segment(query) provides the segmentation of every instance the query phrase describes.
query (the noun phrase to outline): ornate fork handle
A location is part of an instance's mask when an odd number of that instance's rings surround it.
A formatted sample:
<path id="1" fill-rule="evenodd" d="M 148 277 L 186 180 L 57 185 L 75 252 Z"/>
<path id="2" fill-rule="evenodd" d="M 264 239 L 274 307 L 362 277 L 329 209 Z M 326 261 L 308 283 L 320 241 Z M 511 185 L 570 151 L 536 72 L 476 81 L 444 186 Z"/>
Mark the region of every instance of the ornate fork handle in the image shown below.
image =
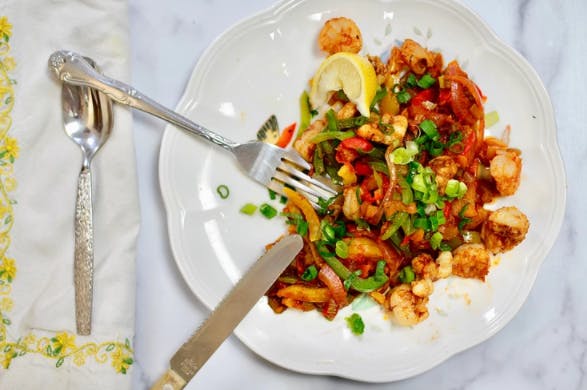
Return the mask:
<path id="1" fill-rule="evenodd" d="M 56 51 L 49 57 L 49 66 L 59 80 L 75 85 L 91 87 L 102 92 L 118 103 L 132 107 L 165 120 L 193 134 L 203 138 L 230 151 L 234 148 L 237 144 L 174 112 L 141 93 L 131 86 L 119 81 L 103 75 L 94 70 L 82 56 L 76 53 L 68 51 Z"/>

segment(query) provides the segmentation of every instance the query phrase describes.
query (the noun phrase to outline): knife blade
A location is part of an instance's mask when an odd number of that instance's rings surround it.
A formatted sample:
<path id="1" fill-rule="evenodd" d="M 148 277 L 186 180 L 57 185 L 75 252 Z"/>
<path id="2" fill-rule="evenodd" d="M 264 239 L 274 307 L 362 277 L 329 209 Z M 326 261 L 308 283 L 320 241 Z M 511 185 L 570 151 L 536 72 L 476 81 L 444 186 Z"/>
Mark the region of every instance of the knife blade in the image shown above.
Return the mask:
<path id="1" fill-rule="evenodd" d="M 196 331 L 178 350 L 170 360 L 170 369 L 159 378 L 150 390 L 182 390 L 216 350 L 264 294 L 281 273 L 300 251 L 303 246 L 303 241 L 300 235 L 289 235 L 282 239 L 257 260 Z"/>

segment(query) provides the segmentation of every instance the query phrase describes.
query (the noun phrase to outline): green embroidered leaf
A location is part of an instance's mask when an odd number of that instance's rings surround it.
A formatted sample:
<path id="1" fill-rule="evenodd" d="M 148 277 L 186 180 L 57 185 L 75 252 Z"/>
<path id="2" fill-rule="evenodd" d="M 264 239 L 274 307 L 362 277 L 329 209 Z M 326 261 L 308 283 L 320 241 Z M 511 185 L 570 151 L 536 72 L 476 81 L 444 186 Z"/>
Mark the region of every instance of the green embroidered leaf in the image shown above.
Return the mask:
<path id="1" fill-rule="evenodd" d="M 9 345 L 5 346 L 5 347 L 3 351 L 4 352 L 6 353 L 10 351 L 12 347 Z"/>
<path id="2" fill-rule="evenodd" d="M 53 355 L 53 351 L 50 345 L 48 345 L 46 349 L 46 351 L 47 355 L 51 356 Z"/>
<path id="3" fill-rule="evenodd" d="M 129 349 L 131 349 L 131 346 L 130 341 L 127 337 L 125 340 L 125 346 Z"/>
<path id="4" fill-rule="evenodd" d="M 110 351 L 114 350 L 115 346 L 115 345 L 116 344 L 112 343 L 108 345 L 106 349 L 106 351 L 110 352 Z"/>
<path id="5" fill-rule="evenodd" d="M 4 157 L 7 153 L 7 151 L 3 151 L 1 152 L 0 153 L 0 159 L 4 158 Z"/>
<path id="6" fill-rule="evenodd" d="M 7 325 L 11 325 L 11 320 L 8 318 L 4 317 L 2 320 L 3 323 Z M 8 279 L 9 283 L 10 282 L 12 281 L 10 277 Z"/>
<path id="7" fill-rule="evenodd" d="M 56 367 L 58 368 L 63 364 L 65 359 L 62 357 L 58 359 L 56 363 Z"/>
<path id="8" fill-rule="evenodd" d="M 129 357 L 129 358 L 124 359 L 123 362 L 129 365 L 132 365 L 134 361 L 133 360 L 133 359 Z"/>
<path id="9" fill-rule="evenodd" d="M 127 371 L 125 367 L 121 367 L 120 372 L 120 373 L 125 374 L 127 373 Z"/>
<path id="10" fill-rule="evenodd" d="M 51 342 L 56 343 L 57 341 L 58 340 L 54 337 L 50 339 Z"/>
<path id="11" fill-rule="evenodd" d="M 61 345 L 57 347 L 53 352 L 53 356 L 58 356 L 62 350 L 63 348 L 63 346 Z"/>

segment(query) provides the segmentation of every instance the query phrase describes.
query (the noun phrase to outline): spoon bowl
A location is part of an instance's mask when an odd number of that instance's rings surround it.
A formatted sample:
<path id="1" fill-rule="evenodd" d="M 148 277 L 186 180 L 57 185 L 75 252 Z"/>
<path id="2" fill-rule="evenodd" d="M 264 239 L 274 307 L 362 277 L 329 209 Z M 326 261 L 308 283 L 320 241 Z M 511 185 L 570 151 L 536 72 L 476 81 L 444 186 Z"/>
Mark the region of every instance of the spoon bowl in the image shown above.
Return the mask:
<path id="1" fill-rule="evenodd" d="M 112 101 L 103 93 L 88 87 L 76 86 L 64 83 L 62 87 L 62 112 L 65 131 L 72 141 L 81 148 L 83 157 L 81 170 L 79 174 L 75 212 L 75 222 L 74 277 L 77 333 L 81 335 L 90 335 L 91 327 L 93 292 L 93 251 L 92 182 L 90 166 L 92 160 L 98 151 L 108 139 L 112 128 Z M 97 67 L 91 59 L 85 58 L 92 66 Z"/>

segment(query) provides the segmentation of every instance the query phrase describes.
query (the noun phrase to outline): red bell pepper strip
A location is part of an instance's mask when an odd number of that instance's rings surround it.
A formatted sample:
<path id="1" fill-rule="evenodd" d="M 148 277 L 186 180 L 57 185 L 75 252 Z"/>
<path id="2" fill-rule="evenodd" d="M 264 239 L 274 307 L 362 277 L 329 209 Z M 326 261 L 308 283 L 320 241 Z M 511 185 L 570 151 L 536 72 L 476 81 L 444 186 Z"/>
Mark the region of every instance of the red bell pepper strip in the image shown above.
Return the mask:
<path id="1" fill-rule="evenodd" d="M 370 152 L 373 148 L 372 143 L 365 139 L 361 137 L 356 136 L 344 140 L 340 143 L 343 147 L 361 152 L 366 152 L 364 153 Z"/>
<path id="2" fill-rule="evenodd" d="M 277 146 L 283 148 L 287 147 L 294 135 L 296 127 L 296 122 L 295 122 L 284 128 L 278 139 L 275 144 Z"/>

